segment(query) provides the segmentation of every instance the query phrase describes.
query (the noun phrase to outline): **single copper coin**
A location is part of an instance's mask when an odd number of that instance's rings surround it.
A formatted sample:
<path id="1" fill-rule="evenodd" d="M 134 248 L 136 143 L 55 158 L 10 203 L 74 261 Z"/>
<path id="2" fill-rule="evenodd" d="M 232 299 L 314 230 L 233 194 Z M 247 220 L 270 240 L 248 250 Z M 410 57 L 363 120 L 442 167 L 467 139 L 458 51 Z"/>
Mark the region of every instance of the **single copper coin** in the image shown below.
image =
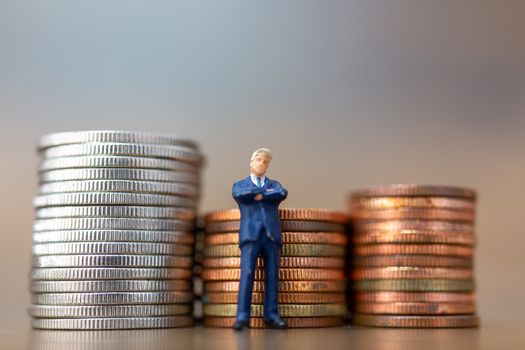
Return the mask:
<path id="1" fill-rule="evenodd" d="M 430 185 L 404 184 L 394 184 L 390 185 L 371 187 L 356 191 L 352 193 L 352 198 L 359 197 L 376 197 L 399 196 L 427 196 L 450 197 L 456 197 L 474 200 L 476 199 L 476 193 L 473 189 L 452 186 Z"/>
<path id="2" fill-rule="evenodd" d="M 304 292 L 300 293 L 278 293 L 278 302 L 284 304 L 311 304 L 334 303 L 344 303 L 346 299 L 344 293 L 315 293 Z M 216 293 L 208 293 L 203 299 L 208 303 L 238 303 L 238 292 L 218 292 Z M 252 293 L 252 304 L 264 304 L 264 293 Z"/>
<path id="3" fill-rule="evenodd" d="M 280 257 L 280 268 L 322 268 L 339 269 L 344 267 L 346 261 L 342 258 L 326 257 Z M 202 261 L 203 268 L 240 268 L 240 257 L 225 257 L 223 258 L 207 258 Z M 257 263 L 257 267 L 264 267 L 264 262 L 262 258 L 258 258 Z"/>
<path id="4" fill-rule="evenodd" d="M 346 289 L 346 285 L 345 281 L 279 281 L 279 292 L 285 293 L 290 292 L 344 292 Z M 203 285 L 206 292 L 238 292 L 239 288 L 239 282 L 235 281 L 223 281 L 219 282 L 208 282 Z M 253 287 L 253 292 L 264 292 L 264 282 L 260 281 L 255 281 Z"/>
<path id="5" fill-rule="evenodd" d="M 393 243 L 428 243 L 447 244 L 470 245 L 475 245 L 475 235 L 471 232 L 457 232 L 431 231 L 411 230 L 413 231 L 387 232 L 374 231 L 357 233 L 352 236 L 352 241 L 356 244 L 370 244 Z"/>
<path id="6" fill-rule="evenodd" d="M 458 221 L 472 222 L 475 219 L 475 215 L 474 211 L 462 211 L 443 209 L 431 209 L 409 208 L 402 208 L 400 209 L 366 210 L 355 210 L 351 213 L 351 217 L 356 220 L 401 220 L 405 219 L 428 220 L 435 220 Z"/>
<path id="7" fill-rule="evenodd" d="M 438 197 L 427 196 L 425 197 L 374 197 L 370 198 L 364 197 L 356 197 L 351 201 L 350 206 L 351 212 L 355 210 L 373 210 L 388 209 L 411 208 L 445 209 L 456 210 L 475 211 L 475 202 L 471 200 L 458 198 Z"/>
<path id="8" fill-rule="evenodd" d="M 433 303 L 423 302 L 391 302 L 387 303 L 355 303 L 354 308 L 355 312 L 369 314 L 385 314 L 408 315 L 441 315 L 474 314 L 476 311 L 476 307 L 474 303 L 441 303 L 437 302 Z"/>
<path id="9" fill-rule="evenodd" d="M 341 317 L 287 317 L 282 318 L 287 321 L 289 328 L 310 328 L 333 327 L 342 326 L 345 320 Z M 203 322 L 205 327 L 232 327 L 235 321 L 235 317 L 205 317 Z M 250 317 L 250 328 L 265 328 L 263 318 L 257 317 Z"/>
<path id="10" fill-rule="evenodd" d="M 297 269 L 281 268 L 279 271 L 279 280 L 283 281 L 298 280 L 311 280 L 315 281 L 320 280 L 342 280 L 345 278 L 343 269 Z M 201 274 L 202 281 L 240 281 L 241 269 L 204 269 Z M 256 269 L 254 279 L 257 280 L 264 280 L 264 269 Z"/>
<path id="11" fill-rule="evenodd" d="M 473 260 L 469 258 L 446 256 L 414 255 L 378 255 L 376 256 L 367 256 L 353 257 L 352 264 L 357 267 L 374 267 L 397 266 L 429 267 L 447 267 L 470 268 L 473 266 Z"/>
<path id="12" fill-rule="evenodd" d="M 433 279 L 384 279 L 382 280 L 362 280 L 353 282 L 353 289 L 357 291 L 391 291 L 414 292 L 471 292 L 475 290 L 475 284 L 473 280 L 455 280 Z"/>
<path id="13" fill-rule="evenodd" d="M 347 244 L 348 239 L 346 234 L 342 233 L 318 232 L 282 232 L 282 240 L 284 244 L 320 244 L 343 245 Z M 210 245 L 233 244 L 239 244 L 239 233 L 207 233 L 205 236 L 205 244 Z"/>
<path id="14" fill-rule="evenodd" d="M 345 224 L 331 222 L 311 221 L 281 221 L 281 230 L 284 232 L 345 232 L 346 228 Z M 214 221 L 206 223 L 205 228 L 206 232 L 220 233 L 225 232 L 238 232 L 240 227 L 240 221 Z"/>
<path id="15" fill-rule="evenodd" d="M 409 328 L 454 328 L 475 327 L 479 327 L 479 318 L 475 315 L 464 315 L 442 316 L 408 316 L 386 315 L 354 314 L 352 317 L 352 321 L 353 325 L 380 327 Z"/>
<path id="16" fill-rule="evenodd" d="M 375 244 L 371 245 L 362 245 L 354 247 L 354 254 L 360 256 L 367 255 L 434 255 L 449 256 L 468 257 L 472 257 L 474 252 L 473 247 L 456 245 L 430 244 Z"/>
<path id="17" fill-rule="evenodd" d="M 472 223 L 456 222 L 433 220 L 391 220 L 369 221 L 354 220 L 353 226 L 356 232 L 368 232 L 372 231 L 391 232 L 409 231 L 416 230 L 433 231 L 462 232 L 474 232 L 474 226 Z"/>
<path id="18" fill-rule="evenodd" d="M 348 219 L 347 215 L 343 213 L 327 209 L 307 208 L 285 208 L 283 209 L 279 209 L 279 216 L 282 221 L 290 220 L 311 221 L 315 221 L 338 222 L 343 224 L 347 223 Z M 204 216 L 206 222 L 215 221 L 233 221 L 240 220 L 240 211 L 237 209 L 233 209 L 229 210 L 212 212 Z"/>
<path id="19" fill-rule="evenodd" d="M 438 303 L 475 303 L 475 295 L 472 293 L 461 293 L 439 292 L 364 292 L 362 293 L 355 293 L 353 296 L 353 300 L 357 302 L 387 303 L 396 302 L 415 302 Z"/>
<path id="20" fill-rule="evenodd" d="M 349 276 L 354 280 L 364 280 L 387 279 L 469 279 L 473 278 L 473 270 L 469 268 L 446 268 L 424 267 L 418 267 L 404 266 L 400 267 L 392 266 L 387 267 L 365 268 L 358 268 L 351 271 Z"/>
<path id="21" fill-rule="evenodd" d="M 283 244 L 280 252 L 281 256 L 291 256 L 318 257 L 341 257 L 345 256 L 346 247 L 344 246 L 329 245 L 323 244 Z M 237 244 L 230 244 L 228 245 L 210 245 L 204 247 L 203 254 L 207 257 L 241 257 L 241 250 Z"/>

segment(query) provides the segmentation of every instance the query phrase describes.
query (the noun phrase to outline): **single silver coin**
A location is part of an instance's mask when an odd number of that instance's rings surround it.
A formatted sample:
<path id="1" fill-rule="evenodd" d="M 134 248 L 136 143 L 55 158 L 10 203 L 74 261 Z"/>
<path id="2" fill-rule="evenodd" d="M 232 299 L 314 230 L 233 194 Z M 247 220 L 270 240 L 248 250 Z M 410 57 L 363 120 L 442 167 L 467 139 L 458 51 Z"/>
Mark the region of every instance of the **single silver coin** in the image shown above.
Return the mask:
<path id="1" fill-rule="evenodd" d="M 116 230 L 120 229 L 125 230 L 147 230 L 152 231 L 156 230 L 167 231 L 190 231 L 194 229 L 194 223 L 187 221 L 163 219 L 129 218 L 66 218 L 44 219 L 35 220 L 33 227 L 35 232 L 43 231 L 62 230 L 86 230 L 93 229 Z"/>
<path id="2" fill-rule="evenodd" d="M 63 206 L 61 207 L 49 207 L 41 208 L 36 211 L 36 218 L 40 219 L 63 218 L 92 218 L 96 217 L 113 218 L 156 218 L 171 219 L 187 221 L 194 221 L 196 217 L 195 211 L 183 208 L 163 207 L 131 206 Z"/>
<path id="3" fill-rule="evenodd" d="M 162 291 L 192 291 L 192 281 L 184 280 L 105 280 L 99 281 L 93 280 L 91 281 L 32 281 L 30 289 L 34 293 L 55 293 L 78 292 L 117 292 Z"/>
<path id="4" fill-rule="evenodd" d="M 84 156 L 70 157 L 48 158 L 44 158 L 40 163 L 38 170 L 42 172 L 61 169 L 82 168 L 123 168 L 146 169 L 154 169 L 178 171 L 194 173 L 199 173 L 200 167 L 192 164 L 170 159 L 139 157 L 115 156 L 106 156 L 98 155 L 96 156 Z"/>
<path id="5" fill-rule="evenodd" d="M 122 192 L 139 193 L 162 194 L 169 194 L 190 197 L 198 197 L 200 192 L 198 186 L 190 184 L 163 182 L 128 180 L 83 180 L 81 181 L 69 181 L 45 183 L 40 185 L 39 190 L 40 195 L 60 193 L 79 192 Z"/>
<path id="6" fill-rule="evenodd" d="M 92 293 L 52 293 L 32 294 L 32 300 L 33 304 L 53 305 L 122 305 L 145 304 L 172 304 L 189 303 L 193 301 L 194 297 L 193 293 L 188 292 L 168 291 L 162 292 L 114 292 Z"/>
<path id="7" fill-rule="evenodd" d="M 167 304 L 169 305 L 112 305 L 90 306 L 71 306 L 49 305 L 31 305 L 29 309 L 29 313 L 32 317 L 41 318 L 78 318 L 121 317 L 141 317 L 162 316 L 187 315 L 193 311 L 190 305 Z"/>
<path id="8" fill-rule="evenodd" d="M 129 329 L 173 328 L 178 327 L 189 327 L 194 325 L 194 318 L 187 316 L 166 316 L 164 317 L 149 317 L 119 318 L 67 318 L 60 319 L 46 318 L 34 318 L 32 321 L 32 327 L 37 329 L 60 330 L 106 330 Z"/>
<path id="9" fill-rule="evenodd" d="M 37 146 L 39 150 L 47 148 L 61 145 L 81 143 L 103 142 L 120 143 L 137 143 L 154 144 L 182 146 L 197 149 L 198 145 L 193 141 L 178 135 L 160 133 L 127 131 L 107 130 L 92 130 L 88 131 L 74 131 L 60 132 L 47 134 L 41 137 Z"/>
<path id="10" fill-rule="evenodd" d="M 164 170 L 138 169 L 116 168 L 81 168 L 77 169 L 67 169 L 53 170 L 41 173 L 39 177 L 40 183 L 67 181 L 100 180 L 129 180 L 148 181 L 199 184 L 201 179 L 198 174 L 183 172 L 179 172 Z"/>
<path id="11" fill-rule="evenodd" d="M 83 280 L 157 280 L 184 279 L 190 279 L 193 273 L 191 268 L 127 268 L 96 267 L 92 268 L 36 268 L 31 271 L 31 281 L 68 281 L 72 280 L 76 281 Z"/>
<path id="12" fill-rule="evenodd" d="M 83 255 L 92 254 L 129 254 L 152 255 L 189 255 L 193 253 L 193 246 L 162 243 L 128 242 L 68 242 L 66 243 L 54 243 L 34 244 L 32 249 L 33 254 L 41 256 L 46 255 L 74 255 L 79 254 Z"/>
<path id="13" fill-rule="evenodd" d="M 193 259 L 191 256 L 149 255 L 122 255 L 63 255 L 33 256 L 33 267 L 38 268 L 76 267 L 127 267 L 131 268 L 138 267 L 167 267 L 190 268 L 193 264 Z"/>
<path id="14" fill-rule="evenodd" d="M 199 152 L 191 148 L 180 146 L 164 145 L 144 144 L 97 142 L 93 143 L 86 143 L 57 146 L 46 149 L 42 152 L 44 158 L 50 158 L 76 156 L 94 156 L 98 155 L 115 156 L 133 156 L 172 159 L 197 165 L 201 165 L 204 159 Z"/>
<path id="15" fill-rule="evenodd" d="M 35 197 L 34 204 L 36 208 L 52 206 L 71 206 L 94 205 L 126 205 L 149 206 L 164 206 L 181 207 L 195 209 L 197 205 L 196 199 L 170 195 L 147 194 L 127 193 L 122 193 L 116 192 L 112 193 L 102 192 L 84 192 L 82 193 L 68 193 L 43 195 Z"/>
<path id="16" fill-rule="evenodd" d="M 195 242 L 195 235 L 184 231 L 154 231 L 132 230 L 66 230 L 62 231 L 42 231 L 33 233 L 33 243 L 73 242 L 145 242 L 174 243 L 188 245 L 193 245 Z"/>

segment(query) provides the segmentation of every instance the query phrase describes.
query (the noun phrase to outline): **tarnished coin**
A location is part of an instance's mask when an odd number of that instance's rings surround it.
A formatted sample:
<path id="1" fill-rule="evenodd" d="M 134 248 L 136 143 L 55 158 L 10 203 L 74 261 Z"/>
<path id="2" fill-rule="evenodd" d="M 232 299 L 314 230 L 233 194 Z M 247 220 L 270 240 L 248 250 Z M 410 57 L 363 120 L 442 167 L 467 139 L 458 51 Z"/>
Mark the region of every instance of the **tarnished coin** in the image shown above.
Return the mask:
<path id="1" fill-rule="evenodd" d="M 34 202 L 34 206 L 38 208 L 52 206 L 72 206 L 95 205 L 126 205 L 149 206 L 159 206 L 164 207 L 168 206 L 177 207 L 182 207 L 195 209 L 197 204 L 196 199 L 171 195 L 146 194 L 115 192 L 80 192 L 78 193 L 64 193 L 43 195 L 35 197 Z"/>
<path id="2" fill-rule="evenodd" d="M 387 315 L 354 314 L 352 317 L 352 321 L 353 325 L 380 327 L 409 328 L 454 328 L 475 327 L 479 327 L 479 318 L 475 315 L 464 315 L 442 316 L 409 316 Z"/>
<path id="3" fill-rule="evenodd" d="M 61 230 L 92 230 L 96 229 L 109 230 L 145 230 L 152 231 L 156 230 L 167 231 L 190 231 L 194 229 L 194 223 L 180 220 L 160 219 L 136 218 L 94 218 L 88 217 L 86 218 L 67 218 L 45 219 L 35 220 L 33 227 L 36 232 L 42 231 Z"/>
<path id="4" fill-rule="evenodd" d="M 348 218 L 346 214 L 331 210 L 324 209 L 306 208 L 297 209 L 293 208 L 279 209 L 280 220 L 283 221 L 291 220 L 296 221 L 318 221 L 335 222 L 345 224 L 348 222 Z M 233 209 L 229 210 L 211 212 L 205 216 L 205 221 L 209 222 L 212 221 L 236 221 L 240 220 L 240 211 L 237 209 Z"/>
<path id="5" fill-rule="evenodd" d="M 96 267 L 94 268 L 39 268 L 31 270 L 31 277 L 32 281 L 46 280 L 47 281 L 65 281 L 72 280 L 76 281 L 83 280 L 160 280 L 183 279 L 191 279 L 193 272 L 190 268 L 133 268 L 122 267 L 118 268 Z"/>
<path id="6" fill-rule="evenodd" d="M 354 247 L 354 254 L 359 256 L 378 255 L 439 255 L 465 257 L 472 257 L 474 253 L 474 248 L 469 246 L 435 244 L 374 244 L 372 245 L 362 245 Z"/>
<path id="7" fill-rule="evenodd" d="M 347 312 L 346 304 L 339 304 L 279 304 L 278 306 L 280 315 L 284 317 L 312 317 L 335 316 L 344 316 Z M 205 304 L 203 307 L 203 312 L 204 316 L 232 317 L 236 315 L 237 304 Z M 263 317 L 263 305 L 255 305 L 251 304 L 251 315 L 254 317 Z"/>
<path id="8" fill-rule="evenodd" d="M 48 158 L 75 156 L 112 155 L 113 156 L 134 156 L 160 158 L 173 159 L 193 164 L 200 165 L 203 161 L 202 157 L 199 152 L 194 149 L 180 146 L 145 144 L 123 143 L 112 143 L 106 142 L 102 143 L 94 142 L 95 143 L 74 144 L 58 146 L 45 149 L 42 153 L 43 157 Z"/>
<path id="9" fill-rule="evenodd" d="M 40 243 L 65 242 L 147 242 L 174 243 L 186 245 L 193 245 L 195 241 L 195 235 L 187 232 L 173 231 L 154 231 L 132 230 L 63 230 L 61 231 L 47 231 L 35 232 L 33 235 L 33 243 Z"/>
<path id="10" fill-rule="evenodd" d="M 430 303 L 426 302 L 391 302 L 387 303 L 356 303 L 354 306 L 355 312 L 369 314 L 385 314 L 408 315 L 435 315 L 474 314 L 476 311 L 476 306 L 472 303 L 444 303 L 434 302 Z"/>
<path id="11" fill-rule="evenodd" d="M 35 318 L 32 321 L 32 327 L 37 329 L 70 330 L 103 330 L 126 329 L 168 328 L 181 327 L 189 327 L 194 325 L 194 321 L 193 317 L 187 316 L 166 316 L 164 317 L 137 317 L 115 318 L 69 318 L 57 319 Z"/>
<path id="12" fill-rule="evenodd" d="M 345 303 L 345 297 L 344 293 L 314 293 L 305 292 L 301 293 L 278 293 L 278 302 L 284 304 L 311 304 L 334 303 Z M 232 292 L 221 292 L 219 293 L 208 293 L 203 299 L 205 303 L 229 304 L 238 303 L 238 293 Z M 252 304 L 264 304 L 264 293 L 252 293 Z"/>
<path id="13" fill-rule="evenodd" d="M 395 279 L 386 279 L 382 280 L 369 280 L 353 281 L 353 288 L 357 291 L 388 291 L 439 292 L 471 292 L 475 290 L 475 285 L 474 281 L 470 279 L 462 280 L 427 279 L 421 279 L 411 280 L 407 279 L 403 280 Z"/>
<path id="14" fill-rule="evenodd" d="M 351 215 L 353 219 L 360 220 L 401 220 L 406 219 L 429 220 L 464 221 L 469 222 L 474 221 L 475 215 L 474 211 L 462 211 L 443 209 L 430 209 L 408 208 L 402 208 L 398 209 L 368 210 L 354 210 Z"/>
<path id="15" fill-rule="evenodd" d="M 98 266 L 115 267 L 167 267 L 190 268 L 193 264 L 193 259 L 189 256 L 178 256 L 142 255 L 122 255 L 72 255 L 38 256 L 33 256 L 33 267 L 47 268 L 66 267 L 94 267 Z"/>
<path id="16" fill-rule="evenodd" d="M 356 191 L 352 194 L 352 198 L 361 197 L 378 197 L 401 196 L 411 197 L 412 196 L 426 196 L 449 197 L 456 197 L 474 200 L 476 199 L 476 193 L 474 190 L 466 188 L 449 186 L 429 185 L 405 184 L 394 184 L 391 185 L 372 187 Z"/>
<path id="17" fill-rule="evenodd" d="M 389 209 L 412 208 L 445 209 L 470 211 L 474 211 L 475 207 L 475 202 L 467 199 L 440 197 L 432 197 L 428 196 L 426 197 L 374 197 L 370 198 L 364 197 L 357 197 L 350 203 L 351 211 L 358 210 L 372 210 Z"/>
<path id="18" fill-rule="evenodd" d="M 89 281 L 32 281 L 31 286 L 31 291 L 35 293 L 50 293 L 83 292 L 112 292 L 127 291 L 131 292 L 148 291 L 192 291 L 192 283 L 187 280 L 104 280 L 100 281 L 94 280 Z"/>
<path id="19" fill-rule="evenodd" d="M 38 143 L 38 149 L 41 150 L 51 147 L 70 144 L 99 142 L 126 143 L 138 143 L 181 146 L 197 149 L 198 147 L 196 143 L 190 140 L 177 135 L 169 134 L 145 132 L 106 130 L 91 130 L 89 131 L 70 131 L 47 134 L 41 137 Z"/>
<path id="20" fill-rule="evenodd" d="M 169 316 L 178 315 L 187 315 L 193 311 L 190 305 L 167 304 L 169 305 L 114 305 L 92 306 L 68 306 L 46 305 L 30 305 L 29 312 L 32 317 L 43 318 L 80 318 L 135 317 Z"/>
<path id="21" fill-rule="evenodd" d="M 294 318 L 284 318 L 287 322 L 289 328 L 312 328 L 333 327 L 342 326 L 345 320 L 341 317 L 296 317 Z M 235 321 L 235 317 L 205 317 L 203 321 L 205 327 L 216 327 L 231 328 Z M 250 317 L 250 328 L 265 328 L 264 322 L 262 317 Z"/>
<path id="22" fill-rule="evenodd" d="M 347 244 L 347 235 L 342 233 L 306 232 L 282 232 L 282 239 L 284 244 L 320 244 L 343 245 Z M 239 244 L 239 233 L 219 233 L 217 234 L 206 234 L 205 239 L 205 244 L 211 245 L 232 244 Z"/>
<path id="23" fill-rule="evenodd" d="M 346 288 L 345 281 L 279 281 L 279 293 L 294 292 L 344 292 Z M 219 282 L 207 282 L 204 287 L 206 292 L 238 292 L 239 288 L 239 281 L 221 281 Z M 253 292 L 264 292 L 264 282 L 260 281 L 255 281 L 253 285 Z"/>
<path id="24" fill-rule="evenodd" d="M 473 270 L 469 268 L 445 268 L 423 267 L 417 267 L 405 266 L 401 267 L 391 266 L 386 267 L 372 268 L 359 268 L 352 270 L 350 274 L 353 280 L 359 280 L 390 279 L 473 279 Z"/>
<path id="25" fill-rule="evenodd" d="M 281 230 L 284 232 L 345 232 L 345 225 L 338 223 L 325 222 L 307 221 L 281 221 Z M 207 222 L 205 227 L 206 233 L 238 232 L 240 227 L 240 221 L 225 221 L 219 222 Z"/>
<path id="26" fill-rule="evenodd" d="M 138 193 L 161 194 L 167 194 L 188 197 L 198 197 L 199 193 L 199 189 L 196 185 L 170 182 L 162 182 L 130 180 L 86 180 L 78 181 L 74 180 L 70 181 L 52 182 L 41 184 L 39 188 L 39 195 L 62 193 L 93 192 L 123 192 Z"/>
<path id="27" fill-rule="evenodd" d="M 365 244 L 398 243 L 424 243 L 447 244 L 470 245 L 475 245 L 475 235 L 471 232 L 456 232 L 434 231 L 427 231 L 413 230 L 406 232 L 387 232 L 373 231 L 361 233 L 356 233 L 352 235 L 353 242 L 356 244 Z"/>
<path id="28" fill-rule="evenodd" d="M 79 254 L 83 255 L 92 254 L 130 254 L 153 255 L 189 255 L 193 253 L 193 246 L 162 243 L 128 242 L 69 242 L 65 243 L 55 243 L 33 244 L 33 254 L 38 255 L 74 255 Z"/>
<path id="29" fill-rule="evenodd" d="M 344 280 L 344 273 L 342 269 L 338 270 L 332 269 L 297 269 L 281 268 L 279 271 L 279 280 L 315 280 Z M 241 269 L 204 269 L 200 276 L 203 281 L 212 281 L 227 280 L 240 281 Z M 264 269 L 256 269 L 254 279 L 257 280 L 264 280 Z"/>
<path id="30" fill-rule="evenodd" d="M 281 251 L 281 256 L 309 256 L 313 257 L 326 256 L 342 257 L 345 253 L 345 247 L 343 246 L 326 245 L 318 244 L 283 244 Z M 234 244 L 235 245 L 212 245 L 204 247 L 204 256 L 211 257 L 224 257 L 241 256 L 241 252 L 238 245 Z"/>
<path id="31" fill-rule="evenodd" d="M 97 155 L 95 156 L 70 156 L 54 158 L 44 158 L 39 165 L 39 172 L 62 169 L 83 168 L 124 168 L 147 169 L 153 169 L 179 171 L 194 173 L 198 172 L 199 168 L 192 164 L 175 160 L 167 159 L 144 157 L 112 156 Z"/>
<path id="32" fill-rule="evenodd" d="M 168 304 L 189 303 L 193 301 L 194 297 L 193 293 L 189 292 L 167 291 L 162 292 L 115 292 L 93 293 L 55 293 L 33 294 L 32 299 L 33 304 L 54 305 L 123 305 L 146 304 Z"/>
<path id="33" fill-rule="evenodd" d="M 371 231 L 378 232 L 376 231 L 387 232 L 405 232 L 413 230 L 437 231 L 458 232 L 474 232 L 474 226 L 472 223 L 454 222 L 431 220 L 392 220 L 370 221 L 361 221 L 357 220 L 354 224 L 355 232 L 367 232 Z"/>
<path id="34" fill-rule="evenodd" d="M 374 256 L 365 256 L 353 257 L 352 262 L 354 266 L 363 267 L 374 267 L 397 266 L 429 267 L 447 267 L 470 268 L 473 266 L 473 262 L 471 258 L 448 256 L 441 256 L 437 255 L 433 256 L 429 255 L 380 255 Z"/>
<path id="35" fill-rule="evenodd" d="M 280 268 L 323 268 L 340 269 L 344 267 L 346 261 L 342 258 L 324 257 L 280 257 Z M 240 268 L 240 257 L 224 257 L 222 258 L 205 258 L 202 262 L 203 268 Z M 257 263 L 257 267 L 261 268 L 264 266 L 264 262 L 262 258 L 258 258 Z"/>
<path id="36" fill-rule="evenodd" d="M 193 173 L 162 170 L 140 169 L 116 168 L 79 168 L 77 169 L 64 169 L 48 171 L 40 174 L 40 182 L 43 183 L 65 181 L 100 180 L 136 180 L 141 181 L 164 182 L 199 184 L 199 176 Z"/>
<path id="37" fill-rule="evenodd" d="M 462 292 L 458 293 L 440 292 L 366 292 L 362 293 L 355 293 L 352 299 L 356 302 L 388 303 L 397 302 L 413 302 L 436 303 L 463 303 L 467 304 L 475 302 L 475 297 L 473 293 L 466 293 Z"/>

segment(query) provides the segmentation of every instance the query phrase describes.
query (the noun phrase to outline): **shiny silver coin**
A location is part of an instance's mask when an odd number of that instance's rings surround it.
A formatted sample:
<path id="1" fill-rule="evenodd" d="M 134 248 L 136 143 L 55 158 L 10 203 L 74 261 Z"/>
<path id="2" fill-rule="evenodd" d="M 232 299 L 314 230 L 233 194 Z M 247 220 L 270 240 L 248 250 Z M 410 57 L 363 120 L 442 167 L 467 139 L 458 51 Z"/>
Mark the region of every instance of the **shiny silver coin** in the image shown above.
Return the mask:
<path id="1" fill-rule="evenodd" d="M 163 243 L 174 243 L 188 245 L 193 245 L 195 242 L 195 235 L 187 232 L 179 231 L 153 231 L 131 230 L 65 230 L 63 231 L 42 231 L 33 233 L 33 243 L 40 243 L 67 242 L 147 242 L 152 243 L 156 242 Z"/>
<path id="2" fill-rule="evenodd" d="M 142 144 L 122 143 L 85 143 L 81 144 L 74 144 L 58 146 L 46 149 L 42 152 L 44 158 L 66 157 L 73 156 L 91 156 L 96 155 L 119 156 L 133 156 L 172 159 L 197 165 L 202 164 L 203 158 L 199 152 L 193 149 L 187 147 L 166 145 Z"/>
<path id="3" fill-rule="evenodd" d="M 124 192 L 139 193 L 162 194 L 168 194 L 189 197 L 199 197 L 199 189 L 197 185 L 189 184 L 166 182 L 143 181 L 131 180 L 83 180 L 81 181 L 75 181 L 53 182 L 41 184 L 39 188 L 39 195 L 59 193 L 82 192 Z"/>
<path id="4" fill-rule="evenodd" d="M 162 291 L 192 291 L 192 281 L 184 280 L 105 280 L 99 281 L 93 280 L 91 281 L 32 281 L 30 288 L 33 293 L 54 293 L 77 292 L 117 292 Z"/>
<path id="5" fill-rule="evenodd" d="M 163 170 L 137 169 L 117 168 L 81 168 L 77 169 L 69 169 L 53 170 L 40 174 L 39 179 L 41 183 L 65 181 L 100 180 L 132 180 L 145 181 L 168 182 L 195 184 L 200 184 L 200 178 L 197 174 L 185 172 L 179 172 Z"/>
<path id="6" fill-rule="evenodd" d="M 193 293 L 187 292 L 164 292 L 115 292 L 93 293 L 56 293 L 32 294 L 32 304 L 55 305 L 122 305 L 145 304 L 172 304 L 189 303 L 193 301 L 194 297 Z"/>
<path id="7" fill-rule="evenodd" d="M 168 195 L 146 194 L 126 193 L 88 192 L 76 193 L 53 194 L 38 196 L 34 198 L 34 206 L 38 208 L 42 207 L 57 206 L 71 206 L 94 205 L 126 205 L 149 206 L 162 206 L 181 207 L 195 209 L 197 205 L 197 200 L 184 197 Z"/>
<path id="8" fill-rule="evenodd" d="M 56 255 L 54 256 L 50 255 L 48 256 L 33 256 L 33 267 L 42 268 L 71 267 L 131 267 L 167 267 L 190 268 L 193 264 L 193 260 L 191 256 L 171 256 L 149 255 Z"/>
<path id="9" fill-rule="evenodd" d="M 78 319 L 72 318 L 56 319 L 36 318 L 32 320 L 32 327 L 38 329 L 69 330 L 105 330 L 128 329 L 170 328 L 181 327 L 189 327 L 194 325 L 194 318 L 187 316 L 168 316 L 164 317 L 145 317 L 123 318 L 94 318 Z"/>
<path id="10" fill-rule="evenodd" d="M 167 304 L 169 305 L 115 305 L 93 306 L 69 306 L 31 305 L 29 309 L 29 313 L 32 317 L 41 318 L 83 318 L 116 317 L 140 317 L 163 316 L 188 315 L 193 311 L 190 305 Z"/>
<path id="11" fill-rule="evenodd" d="M 184 279 L 190 279 L 193 273 L 191 268 L 121 268 L 96 267 L 94 268 L 39 268 L 31 270 L 31 281 L 64 281 L 73 280 L 77 281 L 82 280 L 157 280 Z"/>
<path id="12" fill-rule="evenodd" d="M 123 168 L 146 169 L 160 169 L 196 173 L 199 171 L 199 167 L 191 164 L 175 160 L 156 158 L 117 156 L 109 156 L 97 155 L 95 156 L 83 156 L 71 157 L 49 158 L 44 158 L 39 165 L 39 172 L 43 172 L 52 170 L 78 168 Z"/>
<path id="13" fill-rule="evenodd" d="M 161 133 L 128 131 L 110 130 L 91 130 L 87 131 L 74 131 L 60 132 L 47 134 L 41 137 L 38 143 L 38 149 L 41 150 L 46 148 L 60 145 L 80 143 L 103 142 L 134 143 L 159 144 L 164 145 L 175 145 L 193 148 L 198 148 L 198 145 L 193 141 L 178 135 Z"/>
<path id="14" fill-rule="evenodd" d="M 42 231 L 63 230 L 86 230 L 93 229 L 116 230 L 142 230 L 181 231 L 191 231 L 195 228 L 192 222 L 178 220 L 160 219 L 111 218 L 89 218 L 69 218 L 43 219 L 35 220 L 33 227 L 36 232 Z"/>
<path id="15" fill-rule="evenodd" d="M 162 243 L 128 242 L 68 242 L 66 243 L 54 243 L 34 244 L 32 248 L 33 254 L 41 256 L 44 255 L 61 255 L 92 254 L 129 254 L 152 255 L 189 255 L 193 253 L 193 246 Z"/>
<path id="16" fill-rule="evenodd" d="M 64 206 L 60 207 L 47 207 L 36 210 L 36 218 L 40 219 L 61 218 L 92 218 L 96 217 L 113 218 L 159 218 L 180 220 L 187 221 L 194 221 L 196 217 L 195 211 L 183 208 L 163 207 L 131 206 Z"/>

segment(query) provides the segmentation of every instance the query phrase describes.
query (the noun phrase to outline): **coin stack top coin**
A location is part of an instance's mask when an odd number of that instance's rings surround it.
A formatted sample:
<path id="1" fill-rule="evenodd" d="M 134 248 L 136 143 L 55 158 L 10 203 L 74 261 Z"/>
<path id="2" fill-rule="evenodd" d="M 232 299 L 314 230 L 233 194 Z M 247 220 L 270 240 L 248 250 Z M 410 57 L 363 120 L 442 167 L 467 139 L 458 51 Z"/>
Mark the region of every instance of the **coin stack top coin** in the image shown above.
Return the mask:
<path id="1" fill-rule="evenodd" d="M 352 265 L 349 276 L 353 285 L 353 295 L 351 299 L 352 321 L 355 325 L 385 327 L 437 328 L 446 327 L 476 327 L 479 322 L 476 312 L 474 289 L 473 258 L 475 241 L 474 228 L 476 193 L 471 189 L 445 186 L 426 186 L 402 184 L 365 189 L 355 192 L 350 197 L 349 204 L 353 225 L 352 242 L 353 246 Z"/>
<path id="2" fill-rule="evenodd" d="M 346 215 L 338 212 L 320 209 L 279 209 L 283 243 L 280 261 L 278 302 L 281 316 L 287 319 L 290 327 L 325 327 L 342 325 L 346 310 L 345 300 L 344 259 L 347 241 L 345 226 L 348 220 Z M 240 219 L 240 212 L 235 209 L 209 213 L 205 218 L 204 256 L 201 277 L 204 282 L 204 325 L 214 327 L 231 327 L 235 320 L 240 276 L 240 255 L 238 230 Z M 251 327 L 260 328 L 264 327 L 262 318 L 264 295 L 264 277 L 263 260 L 259 257 L 252 296 Z"/>
<path id="3" fill-rule="evenodd" d="M 152 133 L 117 131 L 82 131 L 57 133 L 43 136 L 38 144 L 38 150 L 42 158 L 39 167 L 39 192 L 34 201 L 36 212 L 33 237 L 33 266 L 31 277 L 32 304 L 29 311 L 33 319 L 33 327 L 45 329 L 119 329 L 180 327 L 193 325 L 192 308 L 193 298 L 192 273 L 196 211 L 200 194 L 200 175 L 203 159 L 196 143 L 178 136 Z"/>

